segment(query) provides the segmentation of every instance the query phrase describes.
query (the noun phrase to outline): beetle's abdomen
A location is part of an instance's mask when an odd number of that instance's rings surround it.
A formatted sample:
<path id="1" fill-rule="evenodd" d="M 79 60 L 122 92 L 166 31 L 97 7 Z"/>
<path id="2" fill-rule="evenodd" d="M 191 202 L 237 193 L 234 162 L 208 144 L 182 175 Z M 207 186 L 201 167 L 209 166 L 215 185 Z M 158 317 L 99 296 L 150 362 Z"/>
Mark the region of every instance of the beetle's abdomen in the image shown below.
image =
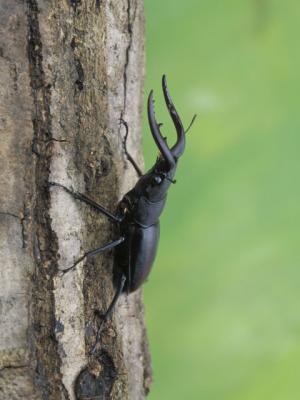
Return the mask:
<path id="1" fill-rule="evenodd" d="M 155 258 L 157 250 L 159 238 L 159 221 L 157 223 L 147 228 L 143 228 L 136 224 L 129 225 L 128 230 L 125 235 L 125 240 L 117 250 L 117 262 L 126 276 L 127 278 L 127 289 L 130 293 L 134 291 L 143 284 L 149 274 Z"/>

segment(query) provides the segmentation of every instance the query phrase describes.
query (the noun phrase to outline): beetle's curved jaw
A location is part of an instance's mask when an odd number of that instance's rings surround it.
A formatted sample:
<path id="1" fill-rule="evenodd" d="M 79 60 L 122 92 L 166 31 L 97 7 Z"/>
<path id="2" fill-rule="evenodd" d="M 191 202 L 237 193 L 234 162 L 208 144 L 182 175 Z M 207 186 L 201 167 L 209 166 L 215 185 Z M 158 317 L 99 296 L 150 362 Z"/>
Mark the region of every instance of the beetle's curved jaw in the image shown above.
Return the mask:
<path id="1" fill-rule="evenodd" d="M 181 156 L 184 150 L 185 146 L 185 131 L 181 120 L 177 112 L 170 95 L 168 89 L 167 84 L 166 77 L 167 76 L 163 75 L 162 80 L 162 85 L 165 101 L 170 115 L 173 121 L 177 134 L 177 141 L 176 143 L 171 149 L 173 156 L 176 160 Z"/>
<path id="2" fill-rule="evenodd" d="M 160 129 L 161 124 L 158 124 L 155 117 L 154 108 L 153 91 L 150 92 L 148 99 L 148 118 L 151 131 L 154 139 L 163 157 L 168 164 L 171 170 L 175 166 L 177 159 L 183 154 L 185 146 L 185 131 L 181 120 L 174 105 L 169 92 L 165 75 L 163 75 L 162 80 L 162 87 L 166 105 L 175 127 L 177 135 L 177 140 L 174 146 L 170 149 L 167 145 L 166 141 L 161 134 Z"/>
<path id="3" fill-rule="evenodd" d="M 171 151 L 168 147 L 166 142 L 161 133 L 159 128 L 160 124 L 157 123 L 155 116 L 154 107 L 153 92 L 151 89 L 151 91 L 148 98 L 148 118 L 151 131 L 153 137 L 163 157 L 168 164 L 170 169 L 174 168 L 176 161 L 175 163 L 174 157 Z"/>

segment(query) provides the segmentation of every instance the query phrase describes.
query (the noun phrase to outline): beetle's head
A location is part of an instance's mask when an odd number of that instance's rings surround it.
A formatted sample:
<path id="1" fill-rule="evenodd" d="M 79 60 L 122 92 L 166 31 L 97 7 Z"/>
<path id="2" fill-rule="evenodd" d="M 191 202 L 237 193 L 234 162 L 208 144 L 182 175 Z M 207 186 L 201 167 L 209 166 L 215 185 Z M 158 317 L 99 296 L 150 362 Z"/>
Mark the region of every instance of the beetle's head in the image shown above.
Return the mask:
<path id="1" fill-rule="evenodd" d="M 165 74 L 162 79 L 162 85 L 165 101 L 176 130 L 177 136 L 177 141 L 170 149 L 167 144 L 166 139 L 162 135 L 160 129 L 161 124 L 157 123 L 155 116 L 154 108 L 153 91 L 150 92 L 148 99 L 148 119 L 152 135 L 159 150 L 160 154 L 155 164 L 146 174 L 141 177 L 136 186 L 136 189 L 143 192 L 149 200 L 154 202 L 162 200 L 165 196 L 171 183 L 175 183 L 174 179 L 178 160 L 183 153 L 185 148 L 185 132 L 180 118 L 171 99 L 168 89 Z"/>

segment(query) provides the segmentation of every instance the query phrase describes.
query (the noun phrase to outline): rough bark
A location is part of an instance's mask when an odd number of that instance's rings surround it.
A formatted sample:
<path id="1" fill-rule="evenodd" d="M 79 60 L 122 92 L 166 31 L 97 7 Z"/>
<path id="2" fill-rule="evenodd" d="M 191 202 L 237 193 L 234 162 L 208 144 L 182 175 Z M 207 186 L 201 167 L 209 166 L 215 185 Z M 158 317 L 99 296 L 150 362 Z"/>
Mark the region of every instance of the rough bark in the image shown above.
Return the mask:
<path id="1" fill-rule="evenodd" d="M 1 243 L 0 296 L 0 399 L 144 399 L 151 381 L 151 372 L 143 314 L 142 291 L 121 298 L 111 321 L 107 323 L 101 335 L 100 345 L 94 357 L 87 354 L 95 342 L 95 333 L 100 322 L 94 310 L 105 311 L 114 293 L 112 277 L 113 252 L 82 260 L 76 267 L 65 274 L 61 272 L 71 266 L 88 250 L 101 246 L 116 237 L 115 226 L 105 218 L 73 198 L 59 187 L 49 186 L 50 180 L 82 192 L 113 211 L 121 197 L 135 182 L 136 174 L 124 155 L 122 140 L 124 133 L 118 122 L 122 116 L 130 126 L 129 148 L 133 156 L 142 164 L 140 131 L 144 66 L 144 21 L 142 0 L 25 0 L 0 0 L 0 110 L 1 114 L 0 171 L 0 239 Z"/>

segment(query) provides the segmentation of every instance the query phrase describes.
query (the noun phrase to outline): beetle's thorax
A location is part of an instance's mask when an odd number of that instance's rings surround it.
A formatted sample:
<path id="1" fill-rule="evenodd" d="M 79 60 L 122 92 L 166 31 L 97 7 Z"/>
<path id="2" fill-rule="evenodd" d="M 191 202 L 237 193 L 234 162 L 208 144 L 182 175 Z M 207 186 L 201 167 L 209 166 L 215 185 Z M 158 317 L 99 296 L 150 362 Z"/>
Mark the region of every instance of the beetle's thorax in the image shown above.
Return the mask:
<path id="1" fill-rule="evenodd" d="M 129 220 L 143 227 L 149 227 L 157 222 L 163 210 L 166 200 L 168 190 L 173 180 L 176 169 L 176 165 L 172 170 L 166 171 L 163 167 L 164 165 L 162 160 L 158 160 L 154 166 L 144 175 L 140 177 L 134 188 L 125 195 L 120 204 L 120 206 L 124 212 L 124 217 L 129 223 Z"/>

